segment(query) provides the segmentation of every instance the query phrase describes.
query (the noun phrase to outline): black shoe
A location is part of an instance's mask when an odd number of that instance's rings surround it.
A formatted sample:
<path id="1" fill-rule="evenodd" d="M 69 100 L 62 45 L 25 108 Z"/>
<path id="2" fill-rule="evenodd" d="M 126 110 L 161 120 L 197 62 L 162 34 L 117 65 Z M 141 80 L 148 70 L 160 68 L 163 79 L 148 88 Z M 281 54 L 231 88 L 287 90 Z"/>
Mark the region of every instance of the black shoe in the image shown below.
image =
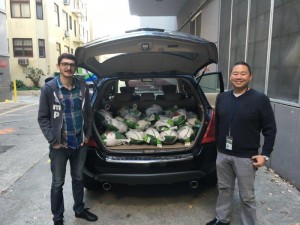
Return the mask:
<path id="1" fill-rule="evenodd" d="M 84 209 L 81 213 L 75 213 L 75 217 L 84 219 L 88 221 L 97 221 L 98 219 L 98 217 L 92 213 L 88 211 L 88 208 Z"/>
<path id="2" fill-rule="evenodd" d="M 230 225 L 230 222 L 226 223 L 224 223 L 220 221 L 215 218 L 215 219 L 206 224 L 207 225 Z"/>
<path id="3" fill-rule="evenodd" d="M 63 220 L 57 220 L 59 221 L 54 221 L 54 225 L 64 225 Z"/>

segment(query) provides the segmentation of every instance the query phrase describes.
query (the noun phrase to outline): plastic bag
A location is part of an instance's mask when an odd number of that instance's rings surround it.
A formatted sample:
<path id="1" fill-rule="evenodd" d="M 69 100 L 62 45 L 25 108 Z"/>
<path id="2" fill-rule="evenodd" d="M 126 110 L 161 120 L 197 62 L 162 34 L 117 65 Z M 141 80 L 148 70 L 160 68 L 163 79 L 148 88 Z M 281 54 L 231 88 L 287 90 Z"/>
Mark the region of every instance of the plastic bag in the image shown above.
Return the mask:
<path id="1" fill-rule="evenodd" d="M 163 118 L 165 119 L 161 119 L 156 122 L 154 126 L 155 126 L 158 131 L 162 131 L 167 130 L 172 127 L 174 126 L 174 124 L 173 120 L 168 118 Z"/>
<path id="2" fill-rule="evenodd" d="M 125 133 L 126 138 L 130 140 L 130 144 L 142 144 L 144 141 L 144 133 L 143 131 L 135 130 L 137 129 L 133 129 L 129 130 L 129 131 Z"/>
<path id="3" fill-rule="evenodd" d="M 145 119 L 144 119 L 137 121 L 137 123 L 135 127 L 135 129 L 142 131 L 145 131 L 151 124 L 151 122 Z"/>
<path id="4" fill-rule="evenodd" d="M 172 120 L 174 121 L 174 125 L 177 126 L 181 126 L 185 124 L 187 116 L 187 113 L 185 109 L 179 109 L 175 111 L 172 116 Z"/>
<path id="5" fill-rule="evenodd" d="M 171 130 L 166 130 L 161 132 L 160 135 L 160 139 L 163 144 L 174 144 L 177 140 L 177 136 L 178 136 L 177 132 L 173 129 L 169 129 Z"/>
<path id="6" fill-rule="evenodd" d="M 158 131 L 154 128 L 153 127 L 149 127 L 144 133 L 145 133 L 144 140 L 147 143 L 152 145 L 156 145 L 158 147 L 162 147 L 160 139 L 160 135 Z"/>
<path id="7" fill-rule="evenodd" d="M 147 116 L 152 116 L 150 115 L 155 114 L 160 115 L 158 114 L 163 114 L 163 110 L 162 107 L 156 104 L 151 105 L 153 106 L 148 107 L 145 111 L 145 112 Z"/>
<path id="8" fill-rule="evenodd" d="M 178 141 L 185 143 L 186 146 L 189 146 L 191 141 L 195 138 L 195 136 L 193 128 L 191 126 L 185 125 L 186 126 L 182 126 L 177 132 L 178 132 Z"/>
<path id="9" fill-rule="evenodd" d="M 112 131 L 108 131 L 101 135 L 102 142 L 103 141 L 104 142 L 106 146 L 116 146 L 124 144 L 124 145 L 129 144 L 129 139 L 126 139 L 124 135 L 118 132 Z"/>
<path id="10" fill-rule="evenodd" d="M 121 121 L 117 121 L 119 120 L 112 118 L 107 121 L 107 131 L 116 131 L 120 133 L 123 133 L 127 132 L 128 128 L 127 124 Z"/>

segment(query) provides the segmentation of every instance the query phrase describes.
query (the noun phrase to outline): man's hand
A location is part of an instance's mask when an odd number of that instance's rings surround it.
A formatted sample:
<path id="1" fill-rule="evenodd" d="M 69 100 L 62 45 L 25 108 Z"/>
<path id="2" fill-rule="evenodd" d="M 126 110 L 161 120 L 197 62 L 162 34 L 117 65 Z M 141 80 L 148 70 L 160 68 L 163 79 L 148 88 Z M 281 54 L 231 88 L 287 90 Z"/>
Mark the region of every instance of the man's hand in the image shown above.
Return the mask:
<path id="1" fill-rule="evenodd" d="M 262 155 L 256 155 L 251 158 L 253 161 L 253 166 L 256 168 L 264 166 L 266 163 L 265 157 Z"/>
<path id="2" fill-rule="evenodd" d="M 51 146 L 55 149 L 59 149 L 62 148 L 62 145 L 60 144 L 55 144 Z"/>

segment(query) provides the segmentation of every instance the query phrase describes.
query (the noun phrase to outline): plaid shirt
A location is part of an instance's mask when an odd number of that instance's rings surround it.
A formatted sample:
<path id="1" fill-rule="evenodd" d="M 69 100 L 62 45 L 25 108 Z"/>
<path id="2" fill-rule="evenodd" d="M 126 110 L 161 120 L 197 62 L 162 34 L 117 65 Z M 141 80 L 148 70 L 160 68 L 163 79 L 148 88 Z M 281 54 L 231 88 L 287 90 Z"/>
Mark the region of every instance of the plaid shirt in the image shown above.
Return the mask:
<path id="1" fill-rule="evenodd" d="M 84 97 L 80 91 L 80 83 L 74 82 L 72 90 L 69 90 L 62 85 L 60 79 L 57 79 L 58 85 L 60 90 L 59 97 L 60 103 L 62 107 L 63 116 L 62 139 L 62 143 L 64 146 L 68 146 L 68 148 L 77 149 L 82 142 L 82 128 L 83 124 L 82 111 L 82 101 Z"/>

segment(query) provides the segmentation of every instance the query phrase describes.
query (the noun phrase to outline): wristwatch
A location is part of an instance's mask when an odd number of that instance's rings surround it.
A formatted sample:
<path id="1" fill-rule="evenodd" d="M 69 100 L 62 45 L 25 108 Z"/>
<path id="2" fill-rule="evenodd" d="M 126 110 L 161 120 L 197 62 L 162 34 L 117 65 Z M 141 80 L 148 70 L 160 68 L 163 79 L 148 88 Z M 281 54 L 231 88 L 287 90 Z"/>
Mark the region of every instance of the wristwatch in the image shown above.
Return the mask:
<path id="1" fill-rule="evenodd" d="M 267 160 L 268 162 L 269 158 L 268 156 L 264 156 L 266 162 Z"/>

